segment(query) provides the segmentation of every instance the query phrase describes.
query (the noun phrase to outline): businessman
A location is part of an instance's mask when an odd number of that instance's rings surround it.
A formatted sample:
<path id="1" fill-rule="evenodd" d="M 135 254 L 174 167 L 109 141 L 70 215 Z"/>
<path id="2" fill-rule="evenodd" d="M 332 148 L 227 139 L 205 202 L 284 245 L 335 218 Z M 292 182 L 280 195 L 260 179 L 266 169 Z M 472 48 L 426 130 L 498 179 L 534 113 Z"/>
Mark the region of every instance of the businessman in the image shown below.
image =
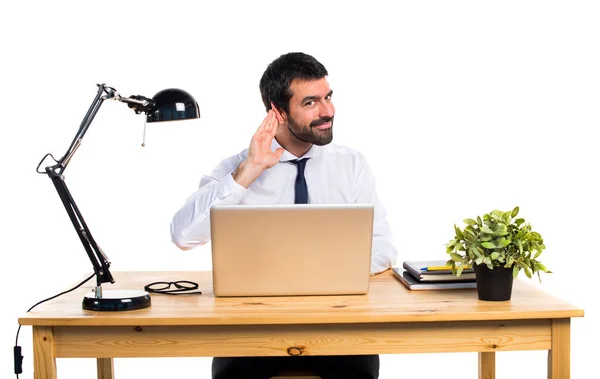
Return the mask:
<path id="1" fill-rule="evenodd" d="M 250 146 L 234 156 L 224 159 L 209 175 L 202 178 L 198 189 L 175 215 L 171 224 L 171 236 L 174 243 L 183 250 L 207 243 L 210 238 L 209 212 L 211 207 L 218 204 L 370 203 L 374 205 L 374 217 L 371 268 L 372 275 L 381 272 L 395 265 L 397 254 L 386 218 L 386 211 L 377 196 L 374 177 L 363 155 L 351 148 L 332 143 L 335 109 L 332 100 L 332 91 L 327 80 L 328 73 L 325 67 L 312 56 L 302 53 L 287 53 L 274 60 L 264 72 L 259 85 L 262 98 L 267 114 L 250 141 Z M 212 368 L 213 379 L 227 379 L 240 378 L 267 379 L 284 370 L 308 369 L 323 379 L 373 379 L 379 377 L 379 358 L 376 354 L 356 356 L 264 357 L 248 358 L 214 358 Z"/>

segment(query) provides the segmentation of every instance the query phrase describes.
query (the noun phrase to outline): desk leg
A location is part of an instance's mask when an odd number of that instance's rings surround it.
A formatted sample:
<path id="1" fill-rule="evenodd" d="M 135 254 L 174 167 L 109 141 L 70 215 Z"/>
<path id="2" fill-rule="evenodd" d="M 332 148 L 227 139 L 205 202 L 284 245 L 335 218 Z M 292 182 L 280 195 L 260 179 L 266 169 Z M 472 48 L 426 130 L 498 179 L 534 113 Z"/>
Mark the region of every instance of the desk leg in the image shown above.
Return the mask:
<path id="1" fill-rule="evenodd" d="M 478 359 L 479 363 L 478 366 L 478 379 L 495 379 L 495 352 L 478 352 Z"/>
<path id="2" fill-rule="evenodd" d="M 52 327 L 42 326 L 33 326 L 33 343 L 34 365 L 34 379 L 56 379 L 57 377 L 56 365 L 54 353 L 53 338 L 53 331 Z"/>
<path id="3" fill-rule="evenodd" d="M 570 379 L 570 318 L 564 319 L 553 319 L 551 329 L 551 350 L 549 350 L 548 359 L 548 379 Z"/>
<path id="4" fill-rule="evenodd" d="M 97 358 L 97 375 L 98 379 L 113 379 L 114 377 L 114 373 L 113 358 Z"/>

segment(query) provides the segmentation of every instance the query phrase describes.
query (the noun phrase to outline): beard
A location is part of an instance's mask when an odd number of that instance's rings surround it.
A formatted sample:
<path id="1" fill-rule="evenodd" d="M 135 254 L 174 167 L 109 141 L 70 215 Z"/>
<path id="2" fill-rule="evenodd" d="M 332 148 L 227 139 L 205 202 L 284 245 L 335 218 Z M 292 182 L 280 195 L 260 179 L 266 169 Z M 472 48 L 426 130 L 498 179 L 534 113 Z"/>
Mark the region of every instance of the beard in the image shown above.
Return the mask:
<path id="1" fill-rule="evenodd" d="M 308 143 L 320 146 L 327 145 L 332 141 L 333 135 L 333 122 L 334 116 L 330 117 L 325 117 L 314 120 L 308 125 L 302 125 L 296 122 L 290 117 L 288 119 L 288 130 L 299 140 Z M 316 129 L 315 127 L 326 123 L 331 122 L 331 127 L 327 129 L 323 130 Z"/>

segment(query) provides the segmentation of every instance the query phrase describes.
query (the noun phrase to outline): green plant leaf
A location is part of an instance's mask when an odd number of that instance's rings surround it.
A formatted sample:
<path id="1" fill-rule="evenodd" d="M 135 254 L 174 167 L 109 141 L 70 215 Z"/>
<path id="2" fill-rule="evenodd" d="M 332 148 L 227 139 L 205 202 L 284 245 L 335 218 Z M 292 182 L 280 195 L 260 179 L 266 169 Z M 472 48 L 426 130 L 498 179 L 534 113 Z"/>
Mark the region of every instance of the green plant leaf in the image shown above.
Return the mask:
<path id="1" fill-rule="evenodd" d="M 492 243 L 490 242 L 482 242 L 481 245 L 487 249 L 493 249 L 497 247 Z"/>
<path id="2" fill-rule="evenodd" d="M 508 234 L 508 230 L 507 226 L 503 224 L 499 224 L 494 231 L 494 235 L 499 236 L 505 236 Z"/>
<path id="3" fill-rule="evenodd" d="M 454 227 L 457 239 L 461 240 L 464 239 L 464 236 L 461 230 L 455 225 L 454 226 Z"/>
<path id="4" fill-rule="evenodd" d="M 513 268 L 513 278 L 517 278 L 520 268 L 519 269 L 518 265 L 514 265 Z"/>
<path id="5" fill-rule="evenodd" d="M 482 227 L 480 226 L 482 226 L 482 221 L 480 217 L 478 215 L 477 218 L 477 222 L 478 226 Z"/>
<path id="6" fill-rule="evenodd" d="M 491 214 L 491 218 L 494 220 L 499 221 L 501 221 L 503 217 L 503 213 L 502 212 L 498 210 L 494 210 Z"/>
<path id="7" fill-rule="evenodd" d="M 492 234 L 493 236 L 494 232 L 489 226 L 485 225 L 481 227 L 481 230 L 483 233 Z"/>
<path id="8" fill-rule="evenodd" d="M 531 232 L 531 237 L 536 240 L 538 241 L 542 241 L 542 238 L 540 234 L 536 232 Z"/>
<path id="9" fill-rule="evenodd" d="M 498 239 L 495 242 L 496 246 L 500 248 L 503 248 L 507 246 L 511 243 L 511 241 L 506 239 L 506 238 L 503 237 Z"/>
<path id="10" fill-rule="evenodd" d="M 469 218 L 462 221 L 469 226 L 472 226 L 477 224 L 478 223 L 474 220 Z"/>
<path id="11" fill-rule="evenodd" d="M 526 265 L 521 258 L 519 258 L 519 259 L 515 261 L 515 263 L 519 268 L 524 269 L 528 267 Z"/>
<path id="12" fill-rule="evenodd" d="M 516 206 L 513 210 L 511 216 L 513 218 L 517 216 L 519 212 L 520 209 L 519 206 Z"/>
<path id="13" fill-rule="evenodd" d="M 481 252 L 478 251 L 475 247 L 471 247 L 469 250 L 469 252 L 470 252 L 472 256 L 476 257 L 480 257 L 482 255 Z"/>
<path id="14" fill-rule="evenodd" d="M 536 261 L 534 264 L 535 268 L 540 271 L 544 272 L 548 272 L 548 269 L 541 263 Z"/>

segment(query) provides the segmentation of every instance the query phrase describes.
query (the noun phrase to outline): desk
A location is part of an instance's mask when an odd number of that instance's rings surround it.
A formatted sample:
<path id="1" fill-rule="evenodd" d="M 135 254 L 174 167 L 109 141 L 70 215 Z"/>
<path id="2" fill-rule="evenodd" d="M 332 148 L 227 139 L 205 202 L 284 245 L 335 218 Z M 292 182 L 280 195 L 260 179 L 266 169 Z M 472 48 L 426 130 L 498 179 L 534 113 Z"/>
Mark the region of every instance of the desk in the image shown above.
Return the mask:
<path id="1" fill-rule="evenodd" d="M 203 294 L 184 296 L 152 295 L 152 308 L 134 311 L 113 313 L 82 311 L 81 299 L 93 284 L 43 304 L 18 320 L 20 325 L 33 325 L 34 373 L 35 379 L 53 379 L 57 377 L 55 358 L 98 358 L 98 379 L 113 379 L 113 357 L 187 357 L 382 354 L 457 352 L 479 352 L 479 379 L 495 379 L 495 352 L 518 350 L 548 350 L 548 378 L 553 379 L 568 379 L 570 375 L 570 317 L 583 317 L 583 310 L 562 301 L 521 280 L 515 280 L 511 302 L 479 302 L 475 290 L 435 291 L 409 291 L 388 271 L 371 278 L 370 294 L 362 296 L 341 296 L 234 298 L 215 298 L 212 292 L 211 272 L 114 272 L 116 284 L 105 287 L 139 289 L 153 281 L 193 280 L 198 282 Z"/>

